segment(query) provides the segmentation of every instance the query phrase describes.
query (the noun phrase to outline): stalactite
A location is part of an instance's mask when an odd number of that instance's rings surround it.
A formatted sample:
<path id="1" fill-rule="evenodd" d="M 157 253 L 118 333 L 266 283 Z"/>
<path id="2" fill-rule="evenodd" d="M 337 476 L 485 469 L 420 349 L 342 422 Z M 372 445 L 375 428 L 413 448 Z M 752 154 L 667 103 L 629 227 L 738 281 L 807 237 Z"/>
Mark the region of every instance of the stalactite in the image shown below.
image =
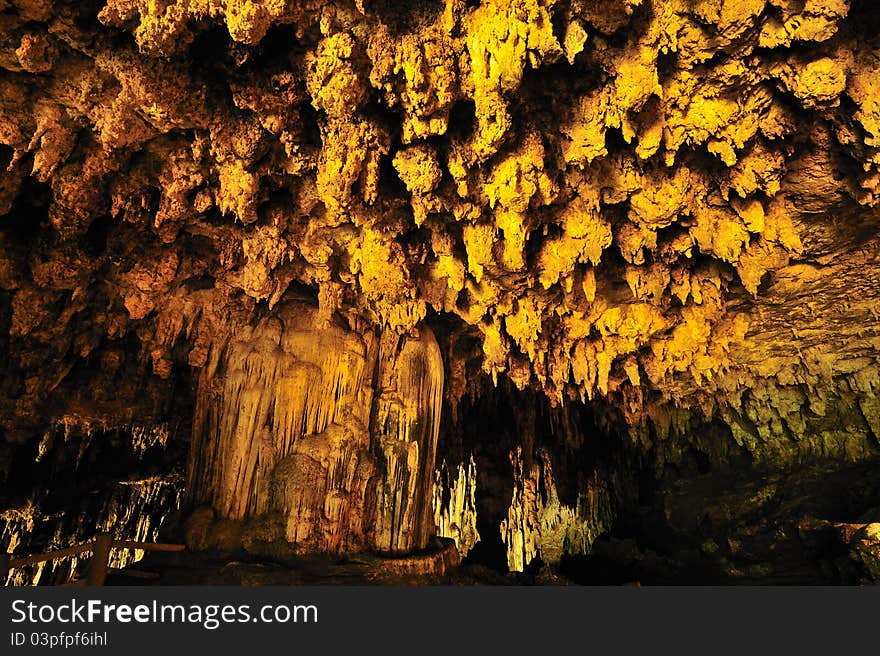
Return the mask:
<path id="1" fill-rule="evenodd" d="M 236 520 L 273 513 L 282 516 L 285 537 L 300 552 L 348 552 L 366 548 L 391 552 L 405 552 L 425 547 L 434 530 L 430 514 L 430 474 L 433 470 L 443 385 L 443 369 L 438 346 L 427 326 L 403 338 L 392 332 L 377 339 L 370 332 L 360 336 L 337 323 L 329 323 L 319 309 L 296 302 L 282 305 L 253 329 L 246 328 L 227 342 L 216 344 L 200 383 L 188 485 L 190 505 L 210 504 L 219 517 Z"/>
<path id="2" fill-rule="evenodd" d="M 514 472 L 513 494 L 507 516 L 501 523 L 501 535 L 507 549 L 508 568 L 512 571 L 521 572 L 538 556 L 545 563 L 558 564 L 563 554 L 580 555 L 589 554 L 594 540 L 610 527 L 613 517 L 610 494 L 604 487 L 606 482 L 594 474 L 579 490 L 575 508 L 560 502 L 554 478 L 550 454 L 541 448 L 530 468 L 526 466 L 522 450 L 519 446 L 509 454 Z"/>
<path id="3" fill-rule="evenodd" d="M 0 513 L 0 519 L 3 523 L 3 527 L 0 533 L 0 544 L 6 545 L 6 553 L 16 553 L 22 543 L 34 530 L 36 518 L 39 513 L 38 509 L 30 502 L 20 507 L 7 509 Z"/>
<path id="4" fill-rule="evenodd" d="M 369 336 L 364 341 L 334 325 L 318 330 L 311 322 L 314 316 L 300 306 L 291 306 L 278 318 L 267 319 L 252 329 L 246 328 L 228 342 L 215 345 L 209 364 L 202 377 L 194 424 L 194 437 L 188 493 L 192 502 L 209 502 L 220 515 L 234 519 L 268 512 L 270 499 L 268 492 L 274 466 L 289 454 L 302 435 L 320 435 L 331 425 L 349 426 L 351 435 L 357 435 L 370 420 L 358 396 L 364 390 L 369 354 Z M 320 487 L 333 483 L 326 480 Z"/>
<path id="5" fill-rule="evenodd" d="M 25 502 L 0 514 L 0 548 L 19 556 L 50 551 L 88 542 L 99 532 L 108 532 L 120 539 L 154 541 L 166 517 L 180 508 L 183 491 L 183 477 L 175 472 L 107 481 L 89 478 L 96 461 L 106 458 L 134 463 L 134 468 L 150 454 L 156 466 L 168 445 L 169 433 L 167 425 L 128 424 L 114 426 L 105 421 L 64 416 L 50 426 L 35 444 L 33 458 L 38 466 L 46 468 L 59 485 L 69 486 L 79 479 L 87 481 L 89 488 L 84 497 L 67 499 L 54 495 L 51 487 L 36 486 Z M 34 585 L 66 582 L 82 574 L 89 556 L 71 556 L 11 571 L 9 585 Z M 121 567 L 140 559 L 144 554 L 131 550 L 114 550 L 111 554 L 110 567 Z"/>
<path id="6" fill-rule="evenodd" d="M 466 467 L 464 463 L 459 464 L 453 478 L 449 471 L 445 460 L 434 473 L 433 502 L 434 520 L 439 536 L 453 539 L 461 555 L 466 556 L 473 546 L 481 540 L 477 527 L 476 489 L 477 485 L 477 473 L 475 461 L 471 455 Z"/>
<path id="7" fill-rule="evenodd" d="M 108 532 L 119 539 L 155 542 L 164 519 L 179 508 L 182 497 L 182 479 L 173 477 L 156 477 L 135 481 L 119 481 L 109 492 L 109 501 L 97 517 L 85 514 L 75 515 L 73 521 L 61 521 L 56 517 L 40 515 L 34 512 L 27 518 L 28 507 L 18 512 L 8 511 L 1 516 L 4 526 L 0 538 L 10 551 L 21 554 L 21 546 L 32 544 L 32 534 L 39 524 L 56 524 L 49 543 L 37 551 L 50 551 L 90 541 L 97 532 Z M 38 585 L 47 581 L 62 583 L 82 575 L 90 555 L 67 557 L 11 571 L 8 581 L 8 585 Z M 109 567 L 123 567 L 143 558 L 143 550 L 112 550 Z"/>
<path id="8" fill-rule="evenodd" d="M 169 514 L 180 509 L 183 496 L 183 479 L 179 476 L 154 476 L 140 480 L 120 481 L 117 486 L 118 492 L 114 497 L 106 516 L 100 526 L 101 531 L 111 533 L 115 538 L 145 542 L 156 542 L 162 523 Z M 110 566 L 120 568 L 142 559 L 145 553 L 143 550 L 117 549 L 111 553 Z"/>
<path id="9" fill-rule="evenodd" d="M 54 446 L 55 439 L 60 436 L 65 443 L 75 439 L 78 443 L 77 466 L 89 447 L 94 436 L 112 431 L 124 439 L 130 447 L 132 453 L 142 456 L 151 448 L 156 447 L 163 449 L 167 446 L 170 433 L 167 423 L 152 424 L 126 423 L 114 424 L 106 420 L 95 420 L 78 416 L 64 415 L 53 422 L 51 426 L 43 433 L 35 459 L 38 463 Z"/>

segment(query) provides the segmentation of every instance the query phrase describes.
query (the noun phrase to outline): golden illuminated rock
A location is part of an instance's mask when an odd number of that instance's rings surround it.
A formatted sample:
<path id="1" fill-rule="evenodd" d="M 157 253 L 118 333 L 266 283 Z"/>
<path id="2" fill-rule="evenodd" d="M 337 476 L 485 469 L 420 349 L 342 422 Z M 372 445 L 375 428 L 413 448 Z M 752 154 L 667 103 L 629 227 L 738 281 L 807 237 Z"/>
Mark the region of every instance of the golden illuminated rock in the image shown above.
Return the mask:
<path id="1" fill-rule="evenodd" d="M 384 552 L 406 552 L 426 547 L 435 530 L 430 504 L 443 377 L 439 351 L 430 329 L 424 328 L 419 336 L 400 338 L 395 334 L 377 341 L 369 334 L 362 337 L 337 325 L 324 326 L 319 313 L 305 305 L 280 305 L 276 313 L 255 328 L 216 343 L 200 383 L 187 493 L 193 503 L 209 505 L 219 518 L 234 520 L 263 516 L 278 522 L 287 541 L 299 552 L 350 552 L 370 547 Z"/>
<path id="2" fill-rule="evenodd" d="M 280 0 L 111 0 L 86 4 L 0 0 L 0 430 L 9 443 L 23 442 L 47 419 L 76 408 L 129 421 L 135 413 L 155 414 L 191 380 L 199 379 L 189 500 L 209 504 L 220 519 L 281 516 L 287 541 L 312 551 L 370 548 L 401 552 L 424 546 L 436 523 L 462 546 L 476 541 L 471 468 L 449 461 L 445 502 L 431 507 L 439 417 L 476 389 L 481 375 L 542 394 L 553 407 L 601 401 L 619 413 L 619 428 L 656 463 L 673 462 L 695 444 L 722 461 L 733 443 L 767 465 L 796 462 L 805 452 L 848 461 L 872 457 L 880 418 L 880 277 L 877 205 L 880 198 L 880 46 L 878 10 L 866 0 L 462 0 L 299 2 Z M 514 569 L 542 550 L 559 556 L 561 540 L 583 554 L 605 521 L 572 513 L 572 505 L 534 496 L 537 479 L 553 481 L 552 466 L 514 458 L 517 481 L 504 531 Z M 706 446 L 697 422 L 724 424 L 730 440 Z"/>

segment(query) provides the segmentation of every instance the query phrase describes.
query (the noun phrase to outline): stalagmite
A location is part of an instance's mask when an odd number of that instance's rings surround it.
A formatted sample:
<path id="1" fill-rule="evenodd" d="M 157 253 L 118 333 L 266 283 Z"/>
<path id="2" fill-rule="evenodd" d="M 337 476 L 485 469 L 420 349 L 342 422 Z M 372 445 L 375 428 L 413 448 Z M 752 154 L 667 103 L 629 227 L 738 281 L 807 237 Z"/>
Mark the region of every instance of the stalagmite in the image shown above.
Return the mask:
<path id="1" fill-rule="evenodd" d="M 297 552 L 352 552 L 365 549 L 403 553 L 426 547 L 434 534 L 430 498 L 443 386 L 443 367 L 436 341 L 427 326 L 405 336 L 357 334 L 338 322 L 328 323 L 318 309 L 299 302 L 279 305 L 269 317 L 215 345 L 199 385 L 188 488 L 189 505 L 210 504 L 218 517 L 235 520 L 269 515 L 282 523 L 284 536 Z"/>
<path id="2" fill-rule="evenodd" d="M 476 492 L 477 480 L 476 463 L 471 455 L 466 467 L 464 463 L 459 464 L 453 478 L 445 462 L 435 471 L 433 493 L 434 522 L 439 536 L 453 539 L 461 555 L 465 556 L 480 539 L 477 524 Z"/>
<path id="3" fill-rule="evenodd" d="M 521 572 L 537 557 L 548 564 L 558 564 L 563 554 L 576 555 L 589 554 L 594 540 L 609 528 L 614 519 L 608 491 L 603 489 L 603 480 L 587 480 L 578 493 L 576 505 L 572 507 L 561 502 L 558 495 L 550 455 L 542 449 L 530 467 L 526 466 L 521 448 L 517 448 L 510 456 L 514 474 L 513 494 L 506 517 L 501 524 L 501 535 L 506 546 L 508 567 L 512 571 Z"/>

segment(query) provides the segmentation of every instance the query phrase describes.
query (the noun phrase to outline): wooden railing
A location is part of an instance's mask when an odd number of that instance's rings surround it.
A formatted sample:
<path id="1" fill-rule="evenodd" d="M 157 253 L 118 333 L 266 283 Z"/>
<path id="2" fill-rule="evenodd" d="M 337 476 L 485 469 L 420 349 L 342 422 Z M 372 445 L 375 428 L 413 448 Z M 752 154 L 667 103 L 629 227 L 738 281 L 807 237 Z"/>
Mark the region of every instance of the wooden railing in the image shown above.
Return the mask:
<path id="1" fill-rule="evenodd" d="M 53 551 L 19 558 L 7 553 L 0 553 L 0 582 L 5 583 L 10 570 L 28 566 L 51 560 L 92 552 L 92 557 L 84 579 L 70 584 L 77 585 L 102 586 L 105 582 L 107 575 L 110 570 L 109 561 L 112 549 L 137 549 L 147 551 L 170 552 L 177 552 L 185 550 L 185 544 L 152 543 L 128 540 L 116 540 L 108 533 L 100 533 L 90 542 Z"/>

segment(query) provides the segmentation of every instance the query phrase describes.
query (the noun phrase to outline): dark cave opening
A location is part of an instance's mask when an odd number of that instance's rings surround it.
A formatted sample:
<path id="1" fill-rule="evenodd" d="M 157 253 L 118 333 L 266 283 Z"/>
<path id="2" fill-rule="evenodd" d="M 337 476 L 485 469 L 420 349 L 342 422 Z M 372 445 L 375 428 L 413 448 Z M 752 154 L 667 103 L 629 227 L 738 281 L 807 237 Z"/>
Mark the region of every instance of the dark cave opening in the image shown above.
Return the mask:
<path id="1" fill-rule="evenodd" d="M 10 212 L 4 216 L 0 226 L 0 234 L 9 245 L 3 244 L 12 253 L 26 251 L 37 239 L 45 234 L 44 230 L 49 221 L 48 216 L 49 206 L 52 200 L 52 192 L 50 184 L 40 182 L 32 177 L 26 177 L 21 189 L 14 201 Z"/>
<path id="2" fill-rule="evenodd" d="M 877 463 L 837 466 L 805 463 L 792 471 L 763 471 L 734 449 L 721 458 L 717 446 L 730 438 L 723 423 L 691 426 L 691 445 L 675 463 L 658 469 L 652 462 L 664 459 L 657 453 L 646 459 L 628 436 L 613 408 L 600 401 L 553 405 L 543 393 L 519 389 L 503 375 L 495 385 L 488 375 L 473 375 L 453 414 L 448 397 L 444 402 L 436 464 L 449 474 L 472 457 L 476 467 L 476 528 L 480 537 L 451 577 L 452 583 L 539 584 L 562 582 L 591 585 L 705 583 L 854 583 L 863 574 L 828 528 L 803 528 L 806 518 L 831 516 L 842 522 L 864 522 L 866 511 L 880 504 L 880 484 L 876 480 Z M 112 516 L 125 516 L 126 531 L 173 516 L 181 499 L 195 381 L 181 369 L 169 384 L 167 394 L 180 402 L 162 407 L 159 414 L 168 421 L 168 438 L 138 445 L 133 437 L 138 427 L 57 423 L 23 445 L 4 449 L 4 541 L 29 518 L 8 510 L 38 507 L 38 520 L 18 554 L 88 539 Z M 509 570 L 509 546 L 501 531 L 515 496 L 515 486 L 523 486 L 511 455 L 518 447 L 522 452 L 521 473 L 540 472 L 534 481 L 538 506 L 557 498 L 559 505 L 575 509 L 575 518 L 590 518 L 579 499 L 591 476 L 604 483 L 613 515 L 585 551 L 565 550 L 553 563 L 538 549 L 517 573 Z M 86 387 L 101 358 L 94 358 L 72 373 L 71 382 Z M 70 564 L 63 563 L 39 580 L 44 584 L 67 579 Z M 33 488 L 33 481 L 53 480 L 53 486 Z M 552 465 L 552 478 L 548 474 L 543 458 Z M 440 501 L 450 502 L 448 488 Z"/>
<path id="3" fill-rule="evenodd" d="M 49 426 L 43 434 L 14 449 L 5 459 L 3 492 L 0 498 L 2 513 L 2 541 L 7 549 L 19 556 L 49 551 L 90 541 L 99 531 L 108 531 L 120 539 L 155 539 L 164 519 L 178 508 L 183 487 L 183 465 L 186 459 L 186 443 L 164 426 L 104 426 L 97 422 L 88 424 L 65 418 Z M 15 582 L 45 585 L 64 584 L 78 569 L 78 560 L 63 559 L 43 567 L 17 570 Z M 50 486 L 34 486 L 34 481 L 52 481 Z M 125 554 L 119 564 L 125 564 L 131 554 Z"/>
<path id="4" fill-rule="evenodd" d="M 633 507 L 638 495 L 638 481 L 621 475 L 627 468 L 635 466 L 636 458 L 628 450 L 625 435 L 615 430 L 612 411 L 600 405 L 574 401 L 555 408 L 546 396 L 530 389 L 520 390 L 506 377 L 501 377 L 495 385 L 487 375 L 483 375 L 468 393 L 457 404 L 455 422 L 448 402 L 444 406 L 444 419 L 438 444 L 438 467 L 442 462 L 451 470 L 459 463 L 466 462 L 472 457 L 476 465 L 476 525 L 481 539 L 463 559 L 463 568 L 494 577 L 509 573 L 507 546 L 503 540 L 501 527 L 514 497 L 515 474 L 512 453 L 521 448 L 523 472 L 532 471 L 545 456 L 552 465 L 551 472 L 544 472 L 536 481 L 539 503 L 547 504 L 554 495 L 560 504 L 585 512 L 578 504 L 579 496 L 591 475 L 610 476 L 625 484 L 611 492 L 614 498 L 608 501 L 621 513 Z M 523 581 L 534 581 L 545 563 L 539 553 L 514 578 Z M 603 573 L 604 577 L 620 582 L 616 576 Z"/>

